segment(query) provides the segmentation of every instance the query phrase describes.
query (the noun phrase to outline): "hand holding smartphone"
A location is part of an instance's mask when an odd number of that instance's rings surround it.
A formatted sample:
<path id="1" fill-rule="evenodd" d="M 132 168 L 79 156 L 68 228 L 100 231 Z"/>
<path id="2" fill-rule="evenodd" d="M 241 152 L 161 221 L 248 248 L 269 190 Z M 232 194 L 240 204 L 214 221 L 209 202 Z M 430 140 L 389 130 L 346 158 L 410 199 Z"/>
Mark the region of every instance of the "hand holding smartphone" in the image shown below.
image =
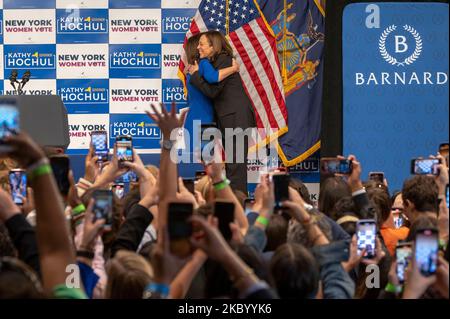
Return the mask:
<path id="1" fill-rule="evenodd" d="M 65 155 L 50 156 L 50 162 L 53 172 L 56 181 L 61 194 L 67 195 L 69 191 L 70 185 L 69 176 L 70 166 L 70 162 L 69 158 Z"/>
<path id="2" fill-rule="evenodd" d="M 412 255 L 412 243 L 410 242 L 399 242 L 396 247 L 395 253 L 396 255 L 396 274 L 400 284 L 403 284 L 405 280 L 405 276 L 407 269 L 407 268 L 410 263 Z"/>
<path id="3" fill-rule="evenodd" d="M 5 138 L 12 135 L 18 134 L 20 130 L 19 117 L 19 111 L 17 107 L 17 103 L 15 99 L 7 98 L 0 98 L 0 152 L 7 152 L 11 151 L 11 147 L 4 142 Z"/>
<path id="4" fill-rule="evenodd" d="M 125 135 L 121 136 L 117 136 L 116 139 L 116 145 L 115 150 L 116 154 L 115 154 L 119 162 L 119 167 L 123 167 L 122 163 L 126 161 L 128 161 L 132 162 L 133 160 L 133 152 L 132 137 L 128 135 Z"/>
<path id="5" fill-rule="evenodd" d="M 438 165 L 440 164 L 440 160 L 436 158 L 427 158 L 425 159 L 413 159 L 411 162 L 411 174 L 416 175 L 435 175 L 435 176 L 439 175 L 439 170 Z"/>
<path id="6" fill-rule="evenodd" d="M 192 203 L 185 203 L 173 202 L 168 204 L 168 231 L 170 242 L 170 249 L 171 253 L 181 258 L 186 258 L 191 254 L 193 249 L 190 240 L 193 232 L 193 228 L 190 219 L 193 213 L 193 207 Z"/>
<path id="7" fill-rule="evenodd" d="M 216 201 L 214 207 L 214 216 L 218 218 L 219 225 L 219 229 L 225 240 L 229 241 L 232 237 L 232 233 L 229 225 L 233 222 L 235 217 L 234 213 L 235 207 L 234 203 L 230 202 Z"/>
<path id="8" fill-rule="evenodd" d="M 320 161 L 320 166 L 321 174 L 326 175 L 333 175 L 337 174 L 344 175 L 351 175 L 353 168 L 352 162 L 351 160 L 335 158 L 322 158 Z"/>
<path id="9" fill-rule="evenodd" d="M 437 268 L 438 256 L 439 245 L 438 240 L 438 233 L 436 229 L 421 229 L 417 231 L 415 242 L 415 249 L 414 253 L 416 265 L 422 275 L 427 277 L 432 275 L 436 273 Z"/>
<path id="10" fill-rule="evenodd" d="M 99 162 L 104 162 L 108 160 L 108 153 L 109 153 L 107 137 L 107 132 L 105 131 L 95 131 L 91 132 L 91 143 L 94 149 L 94 156 L 97 156 Z"/>
<path id="11" fill-rule="evenodd" d="M 288 190 L 290 178 L 289 174 L 285 173 L 276 173 L 272 175 L 270 175 L 273 182 L 274 187 L 275 207 L 277 209 L 281 209 L 282 207 L 282 202 L 286 200 L 289 200 L 289 190 Z"/>
<path id="12" fill-rule="evenodd" d="M 375 182 L 383 184 L 384 182 L 385 176 L 383 172 L 370 172 L 369 175 L 369 180 L 375 181 Z"/>
<path id="13" fill-rule="evenodd" d="M 101 219 L 105 220 L 104 228 L 109 229 L 112 227 L 113 219 L 112 215 L 113 203 L 113 195 L 112 191 L 108 190 L 96 190 L 93 195 L 93 199 L 95 200 L 93 210 L 94 217 L 94 221 Z"/>
<path id="14" fill-rule="evenodd" d="M 363 249 L 365 252 L 362 258 L 369 259 L 373 259 L 376 255 L 376 238 L 377 234 L 376 221 L 372 219 L 364 219 L 357 221 L 356 225 L 357 243 L 358 255 L 362 255 Z"/>
<path id="15" fill-rule="evenodd" d="M 25 170 L 21 169 L 12 169 L 9 173 L 9 181 L 11 193 L 12 198 L 15 204 L 19 205 L 23 205 L 23 198 L 26 198 L 27 194 L 27 176 Z"/>

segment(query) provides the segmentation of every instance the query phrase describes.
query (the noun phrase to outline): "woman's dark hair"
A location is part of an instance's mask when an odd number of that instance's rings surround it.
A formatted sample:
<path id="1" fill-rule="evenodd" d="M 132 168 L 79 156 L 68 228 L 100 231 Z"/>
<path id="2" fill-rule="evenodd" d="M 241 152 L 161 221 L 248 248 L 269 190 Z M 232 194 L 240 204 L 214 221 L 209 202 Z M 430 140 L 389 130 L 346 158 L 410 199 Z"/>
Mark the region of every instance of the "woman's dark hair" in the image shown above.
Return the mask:
<path id="1" fill-rule="evenodd" d="M 6 257 L 4 256 L 13 257 L 17 257 L 17 253 L 13 243 L 12 242 L 6 227 L 1 223 L 0 224 L 0 257 Z"/>
<path id="2" fill-rule="evenodd" d="M 335 205 L 338 200 L 342 198 L 347 196 L 351 196 L 351 191 L 348 185 L 342 178 L 338 177 L 330 177 L 321 183 L 319 199 L 319 210 L 326 215 L 330 216 Z"/>
<path id="3" fill-rule="evenodd" d="M 275 252 L 270 262 L 270 270 L 271 276 L 280 298 L 285 299 L 297 299 L 314 298 L 318 291 L 319 279 L 319 268 L 314 256 L 303 246 L 298 244 L 288 243 L 279 247 Z"/>
<path id="4" fill-rule="evenodd" d="M 305 202 L 310 205 L 313 205 L 313 203 L 310 198 L 310 194 L 308 189 L 300 179 L 290 177 L 289 186 L 293 188 L 299 193 L 303 200 Z"/>
<path id="5" fill-rule="evenodd" d="M 356 214 L 356 210 L 352 196 L 346 196 L 337 201 L 333 210 L 332 217 L 337 223 L 340 226 L 352 237 L 356 232 L 356 222 L 360 217 Z"/>
<path id="6" fill-rule="evenodd" d="M 429 228 L 434 229 L 438 229 L 438 220 L 435 218 L 425 215 L 419 215 L 414 221 L 411 225 L 410 228 L 408 236 L 406 239 L 408 241 L 414 241 L 416 237 L 418 229 L 422 229 Z"/>
<path id="7" fill-rule="evenodd" d="M 380 229 L 383 224 L 389 217 L 391 213 L 391 200 L 388 194 L 385 189 L 376 187 L 372 188 L 366 189 L 368 197 L 374 208 L 376 212 L 376 217 L 378 226 Z"/>
<path id="8" fill-rule="evenodd" d="M 0 299 L 39 299 L 44 297 L 42 287 L 36 274 L 31 268 L 18 259 L 11 257 L 0 257 Z"/>
<path id="9" fill-rule="evenodd" d="M 185 47 L 185 51 L 188 63 L 192 65 L 197 61 L 198 63 L 199 59 L 199 53 L 197 47 L 198 47 L 201 34 L 196 34 L 189 38 L 186 43 Z"/>
<path id="10" fill-rule="evenodd" d="M 280 246 L 285 243 L 286 243 L 287 239 L 288 221 L 284 217 L 280 215 L 275 214 L 270 217 L 270 221 L 265 231 L 267 238 L 267 243 L 264 251 L 274 251 Z"/>
<path id="11" fill-rule="evenodd" d="M 200 34 L 206 36 L 207 40 L 208 38 L 209 43 L 213 48 L 214 54 L 211 60 L 213 63 L 219 54 L 225 54 L 229 56 L 233 56 L 233 50 L 231 46 L 228 41 L 222 33 L 218 31 L 207 31 L 207 32 Z"/>

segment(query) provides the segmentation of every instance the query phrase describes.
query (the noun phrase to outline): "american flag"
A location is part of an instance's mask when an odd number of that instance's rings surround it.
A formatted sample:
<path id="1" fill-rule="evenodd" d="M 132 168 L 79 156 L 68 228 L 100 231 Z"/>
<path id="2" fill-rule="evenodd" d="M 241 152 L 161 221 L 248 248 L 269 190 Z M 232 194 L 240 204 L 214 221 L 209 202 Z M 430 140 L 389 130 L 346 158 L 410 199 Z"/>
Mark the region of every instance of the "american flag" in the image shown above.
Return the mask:
<path id="1" fill-rule="evenodd" d="M 258 129 L 266 129 L 262 136 L 267 144 L 271 139 L 287 132 L 287 111 L 275 36 L 268 25 L 257 4 L 254 0 L 203 0 L 199 6 L 198 10 L 192 21 L 190 29 L 186 35 L 185 42 L 193 35 L 210 30 L 216 30 L 228 35 L 227 37 L 233 49 L 236 59 L 241 66 L 240 73 L 246 91 L 253 105 Z M 186 82 L 184 70 L 187 66 L 187 60 L 183 51 L 179 67 L 179 77 Z"/>

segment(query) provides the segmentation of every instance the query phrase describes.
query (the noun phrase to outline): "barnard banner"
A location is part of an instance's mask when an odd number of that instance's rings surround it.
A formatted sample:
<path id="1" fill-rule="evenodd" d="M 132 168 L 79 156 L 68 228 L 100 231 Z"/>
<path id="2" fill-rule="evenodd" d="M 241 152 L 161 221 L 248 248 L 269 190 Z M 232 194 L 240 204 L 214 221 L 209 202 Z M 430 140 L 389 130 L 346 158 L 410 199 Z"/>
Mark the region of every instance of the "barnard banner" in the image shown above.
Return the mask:
<path id="1" fill-rule="evenodd" d="M 437 152 L 440 143 L 448 142 L 449 131 L 448 120 L 449 112 L 448 105 L 449 87 L 448 83 L 449 63 L 449 18 L 448 3 L 396 3 L 375 2 L 349 4 L 344 8 L 342 41 L 343 59 L 343 152 L 356 154 L 363 163 L 365 172 L 384 170 L 392 189 L 401 189 L 401 182 L 409 175 L 410 159 L 421 156 L 426 157 Z"/>

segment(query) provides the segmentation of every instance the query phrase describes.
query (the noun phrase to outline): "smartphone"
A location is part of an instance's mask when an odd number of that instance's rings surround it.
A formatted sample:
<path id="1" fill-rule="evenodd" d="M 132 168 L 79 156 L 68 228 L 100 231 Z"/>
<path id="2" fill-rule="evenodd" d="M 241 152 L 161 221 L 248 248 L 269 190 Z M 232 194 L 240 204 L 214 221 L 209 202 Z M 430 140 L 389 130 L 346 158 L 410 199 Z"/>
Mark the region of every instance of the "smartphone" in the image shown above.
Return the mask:
<path id="1" fill-rule="evenodd" d="M 108 154 L 109 152 L 107 138 L 107 132 L 105 131 L 92 131 L 91 134 L 91 144 L 93 145 L 94 149 L 94 155 L 98 157 L 98 162 L 103 161 L 103 162 L 108 160 Z"/>
<path id="2" fill-rule="evenodd" d="M 22 197 L 26 198 L 27 192 L 27 176 L 25 170 L 21 169 L 13 169 L 9 171 L 9 181 L 11 193 L 12 198 L 15 204 L 19 205 L 23 205 L 23 201 Z"/>
<path id="3" fill-rule="evenodd" d="M 369 180 L 372 180 L 378 183 L 384 184 L 384 179 L 385 177 L 383 172 L 370 172 L 369 175 Z"/>
<path id="4" fill-rule="evenodd" d="M 438 166 L 440 163 L 439 159 L 431 158 L 427 158 L 425 159 L 413 159 L 411 162 L 411 174 L 418 175 L 435 175 L 435 176 L 439 175 L 439 171 Z"/>
<path id="5" fill-rule="evenodd" d="M 68 178 L 70 167 L 70 161 L 68 156 L 62 155 L 50 156 L 50 162 L 53 172 L 55 178 L 60 192 L 61 194 L 66 195 L 69 193 L 70 183 Z"/>
<path id="6" fill-rule="evenodd" d="M 192 203 L 168 203 L 168 232 L 170 240 L 170 249 L 171 253 L 181 258 L 188 257 L 192 251 L 192 247 L 190 242 L 190 238 L 192 235 L 193 229 L 192 224 L 189 220 L 193 213 L 193 207 Z"/>
<path id="7" fill-rule="evenodd" d="M 359 254 L 360 256 L 362 252 L 365 248 L 365 253 L 363 258 L 369 259 L 373 259 L 376 254 L 376 238 L 377 232 L 376 221 L 372 219 L 365 219 L 357 221 L 356 227 L 358 256 Z"/>
<path id="8" fill-rule="evenodd" d="M 122 136 L 117 136 L 116 139 L 116 155 L 119 161 L 119 164 L 124 161 L 128 161 L 132 162 L 133 160 L 133 152 L 132 137 L 128 135 L 124 135 Z"/>
<path id="9" fill-rule="evenodd" d="M 95 201 L 93 209 L 94 217 L 94 221 L 101 219 L 105 220 L 104 228 L 111 228 L 113 221 L 112 215 L 113 205 L 113 192 L 109 190 L 96 190 L 93 195 L 93 198 Z"/>
<path id="10" fill-rule="evenodd" d="M 438 233 L 436 229 L 421 229 L 417 231 L 415 242 L 415 260 L 418 268 L 422 275 L 427 276 L 431 276 L 436 272 L 437 266 L 439 244 L 438 243 Z"/>
<path id="11" fill-rule="evenodd" d="M 19 112 L 16 100 L 8 98 L 0 98 L 0 152 L 8 152 L 12 149 L 10 146 L 5 144 L 4 141 L 5 138 L 12 135 L 18 134 L 20 130 L 19 117 Z"/>
<path id="12" fill-rule="evenodd" d="M 270 175 L 274 185 L 275 207 L 276 209 L 281 208 L 281 203 L 284 201 L 289 199 L 289 192 L 288 190 L 290 177 L 289 174 L 283 174 L 278 173 L 276 174 Z"/>
<path id="13" fill-rule="evenodd" d="M 116 183 L 112 185 L 112 191 L 115 196 L 119 199 L 122 199 L 124 197 L 125 193 L 125 187 L 124 183 Z"/>
<path id="14" fill-rule="evenodd" d="M 397 266 L 396 264 L 396 273 L 400 284 L 403 284 L 405 280 L 405 275 L 406 271 L 411 259 L 412 253 L 412 243 L 410 242 L 402 242 L 400 241 L 397 245 L 395 250 Z"/>
<path id="15" fill-rule="evenodd" d="M 197 181 L 201 179 L 202 178 L 207 175 L 206 171 L 196 171 L 195 174 L 195 180 Z"/>
<path id="16" fill-rule="evenodd" d="M 194 195 L 195 195 L 195 180 L 193 179 L 183 179 L 183 183 L 184 185 L 189 191 L 191 193 Z"/>
<path id="17" fill-rule="evenodd" d="M 244 206 L 245 214 L 247 215 L 251 212 L 253 211 L 254 199 L 250 198 L 248 198 L 244 200 Z"/>
<path id="18" fill-rule="evenodd" d="M 334 174 L 350 175 L 352 172 L 353 167 L 352 166 L 352 161 L 350 160 L 343 159 L 343 160 L 336 158 L 322 158 L 320 161 L 320 167 L 321 173 L 325 175 Z"/>
<path id="19" fill-rule="evenodd" d="M 395 212 L 397 213 L 393 213 L 394 225 L 395 229 L 399 229 L 400 228 L 404 225 L 405 219 L 403 215 L 403 213 L 399 213 Z"/>
<path id="20" fill-rule="evenodd" d="M 229 241 L 232 237 L 232 233 L 230 227 L 230 223 L 234 222 L 234 216 L 235 204 L 231 202 L 216 201 L 214 207 L 214 214 L 218 219 L 219 225 L 219 229 L 225 240 Z"/>

